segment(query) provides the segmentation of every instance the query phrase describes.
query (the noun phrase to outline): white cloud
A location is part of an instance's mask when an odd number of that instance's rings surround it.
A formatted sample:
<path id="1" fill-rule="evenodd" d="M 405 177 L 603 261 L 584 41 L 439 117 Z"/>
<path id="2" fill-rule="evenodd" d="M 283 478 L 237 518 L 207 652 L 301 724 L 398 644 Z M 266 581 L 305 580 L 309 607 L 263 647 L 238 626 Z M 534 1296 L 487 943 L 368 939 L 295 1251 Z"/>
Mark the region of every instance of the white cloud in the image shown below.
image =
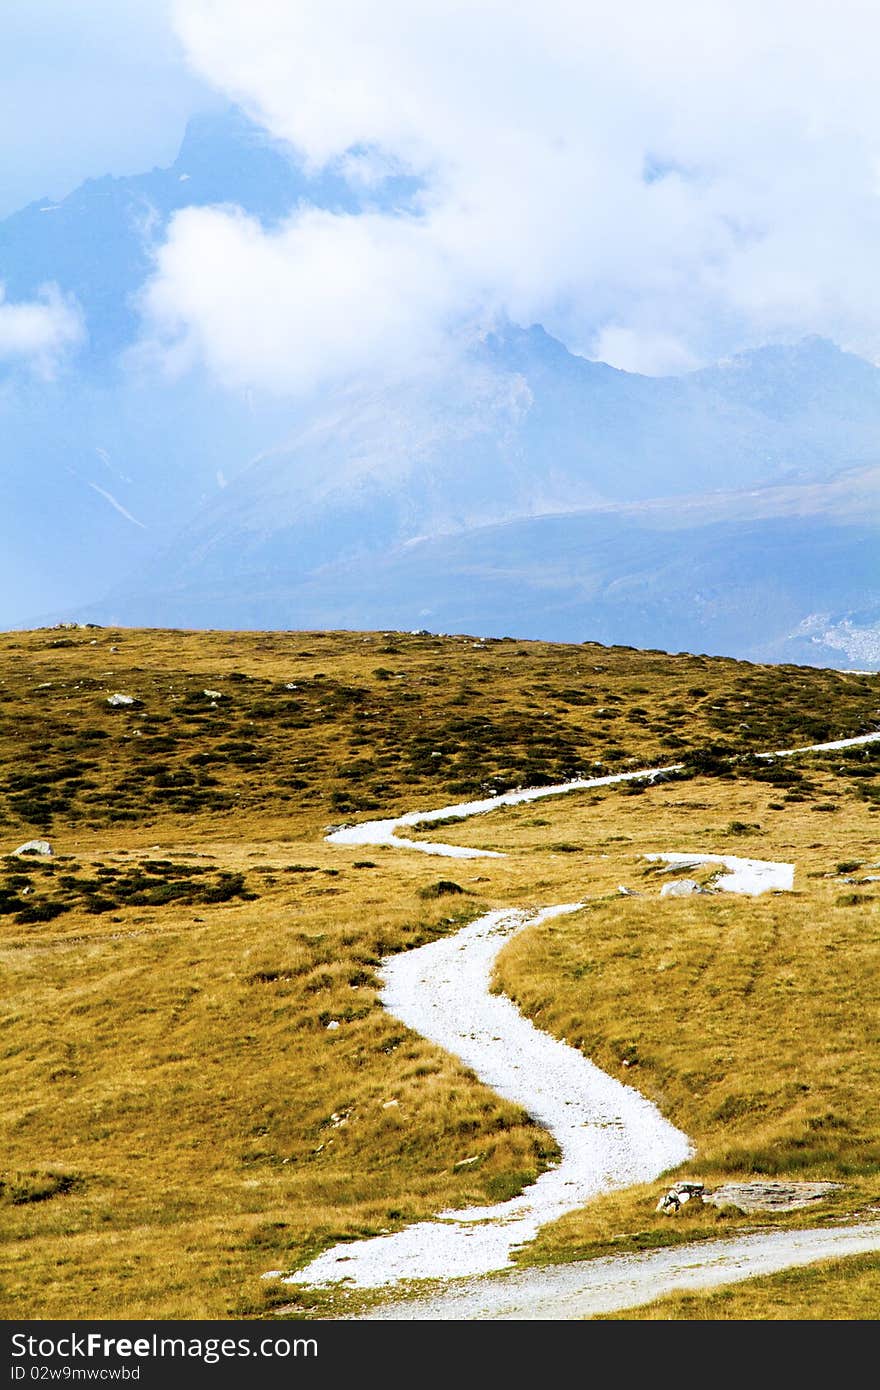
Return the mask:
<path id="1" fill-rule="evenodd" d="M 80 343 L 84 335 L 81 315 L 74 301 L 62 295 L 54 283 L 43 286 L 34 300 L 14 302 L 7 300 L 4 286 L 0 282 L 0 361 L 22 361 L 41 376 L 51 377 L 66 352 Z"/>
<path id="2" fill-rule="evenodd" d="M 672 336 L 658 332 L 639 332 L 610 323 L 600 330 L 593 343 L 593 354 L 599 360 L 610 363 L 627 372 L 649 375 L 674 375 L 691 370 L 700 365 L 683 343 Z"/>
<path id="3" fill-rule="evenodd" d="M 635 0 L 613 7 L 601 0 L 377 0 L 368 6 L 356 0 L 177 0 L 175 22 L 196 71 L 246 107 L 316 168 L 332 160 L 354 170 L 352 148 L 373 152 L 354 178 L 384 163 L 420 175 L 425 189 L 418 217 L 375 212 L 356 218 L 299 209 L 279 232 L 265 232 L 232 210 L 189 210 L 174 223 L 145 303 L 159 337 L 181 357 L 202 356 L 227 380 L 292 390 L 377 367 L 390 371 L 438 352 L 459 325 L 505 314 L 519 322 L 541 321 L 576 350 L 645 370 L 679 369 L 767 339 L 821 332 L 870 357 L 880 358 L 880 292 L 874 266 L 880 218 L 880 90 L 875 69 L 880 14 L 868 0 L 775 0 Z"/>
<path id="4" fill-rule="evenodd" d="M 187 209 L 175 219 L 168 239 L 158 254 L 158 273 L 145 291 L 144 306 L 175 367 L 203 360 L 230 386 L 256 385 L 280 391 L 307 390 L 328 379 L 355 376 L 378 357 L 395 375 L 445 354 L 448 319 L 456 304 L 456 285 L 416 220 L 375 215 L 339 216 L 311 208 L 297 213 L 279 232 L 266 235 L 256 221 L 239 212 L 220 209 Z"/>

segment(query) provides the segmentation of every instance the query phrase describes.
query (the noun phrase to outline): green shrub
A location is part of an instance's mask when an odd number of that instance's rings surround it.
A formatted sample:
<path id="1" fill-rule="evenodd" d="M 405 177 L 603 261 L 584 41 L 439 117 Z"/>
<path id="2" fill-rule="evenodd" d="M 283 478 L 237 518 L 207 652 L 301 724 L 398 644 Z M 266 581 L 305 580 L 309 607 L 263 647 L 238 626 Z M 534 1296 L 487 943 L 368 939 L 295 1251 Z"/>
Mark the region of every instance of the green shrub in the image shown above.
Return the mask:
<path id="1" fill-rule="evenodd" d="M 422 888 L 418 890 L 418 898 L 425 900 L 436 899 L 448 895 L 458 895 L 465 894 L 466 890 L 454 881 L 448 880 L 439 880 L 433 884 Z"/>

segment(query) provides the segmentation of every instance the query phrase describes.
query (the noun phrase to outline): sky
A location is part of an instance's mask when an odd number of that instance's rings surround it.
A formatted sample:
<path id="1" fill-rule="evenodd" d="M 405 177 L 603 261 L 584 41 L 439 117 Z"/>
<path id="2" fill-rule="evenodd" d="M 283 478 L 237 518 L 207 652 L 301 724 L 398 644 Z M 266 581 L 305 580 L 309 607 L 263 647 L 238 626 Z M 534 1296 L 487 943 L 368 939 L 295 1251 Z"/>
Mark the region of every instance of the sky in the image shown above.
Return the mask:
<path id="1" fill-rule="evenodd" d="M 880 216 L 880 85 L 876 80 L 880 12 L 870 0 L 690 0 L 540 0 L 247 0 L 86 0 L 74 9 L 53 0 L 35 0 L 3 23 L 4 197 L 62 192 L 84 175 L 169 161 L 188 111 L 218 100 L 236 100 L 315 169 L 334 164 L 364 188 L 390 169 L 415 174 L 423 190 L 416 208 L 375 207 L 357 216 L 300 207 L 271 232 L 231 208 L 188 209 L 173 221 L 142 300 L 145 344 L 177 371 L 198 364 L 232 387 L 301 394 L 376 372 L 396 376 L 445 357 L 498 321 L 540 322 L 574 351 L 647 374 L 683 371 L 763 343 L 818 333 L 880 361 L 880 283 L 875 270 Z M 53 306 L 56 319 L 76 306 Z"/>
<path id="2" fill-rule="evenodd" d="M 174 32 L 166 0 L 6 0 L 0 16 L 0 218 L 39 198 L 61 198 L 88 177 L 139 172 L 173 161 L 187 117 L 195 110 L 208 109 L 217 97 L 193 71 Z"/>

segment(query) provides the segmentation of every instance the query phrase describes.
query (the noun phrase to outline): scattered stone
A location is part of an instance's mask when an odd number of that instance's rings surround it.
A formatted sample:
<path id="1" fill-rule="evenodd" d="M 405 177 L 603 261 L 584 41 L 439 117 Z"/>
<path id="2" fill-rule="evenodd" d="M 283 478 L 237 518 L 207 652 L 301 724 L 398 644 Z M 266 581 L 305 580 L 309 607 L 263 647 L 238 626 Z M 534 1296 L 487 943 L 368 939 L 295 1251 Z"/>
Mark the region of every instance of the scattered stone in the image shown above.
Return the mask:
<path id="1" fill-rule="evenodd" d="M 111 708 L 132 707 L 141 704 L 141 701 L 132 696 L 120 692 L 116 692 L 107 697 L 107 703 Z"/>
<path id="2" fill-rule="evenodd" d="M 757 1212 L 798 1210 L 821 1201 L 843 1185 L 832 1182 L 757 1181 L 753 1182 L 726 1184 L 703 1196 L 706 1202 L 717 1207 L 733 1206 L 745 1214 Z"/>
<path id="3" fill-rule="evenodd" d="M 692 1201 L 700 1203 L 704 1200 L 704 1184 L 696 1180 L 682 1180 L 674 1185 L 661 1199 L 655 1210 L 659 1213 L 666 1215 L 674 1215 L 678 1213 L 682 1206 Z"/>
<path id="4" fill-rule="evenodd" d="M 667 1215 L 675 1215 L 690 1201 L 705 1203 L 719 1208 L 732 1207 L 747 1215 L 759 1212 L 781 1212 L 801 1209 L 822 1201 L 843 1185 L 835 1182 L 794 1182 L 770 1180 L 725 1184 L 716 1189 L 707 1191 L 700 1180 L 682 1180 L 669 1189 L 657 1205 L 656 1212 Z"/>
<path id="5" fill-rule="evenodd" d="M 46 857 L 52 856 L 53 852 L 50 842 L 44 839 L 34 839 L 23 844 L 14 851 L 15 856 L 30 855 Z"/>
<path id="6" fill-rule="evenodd" d="M 662 885 L 660 897 L 679 896 L 687 896 L 707 893 L 706 889 L 692 879 L 681 879 Z"/>

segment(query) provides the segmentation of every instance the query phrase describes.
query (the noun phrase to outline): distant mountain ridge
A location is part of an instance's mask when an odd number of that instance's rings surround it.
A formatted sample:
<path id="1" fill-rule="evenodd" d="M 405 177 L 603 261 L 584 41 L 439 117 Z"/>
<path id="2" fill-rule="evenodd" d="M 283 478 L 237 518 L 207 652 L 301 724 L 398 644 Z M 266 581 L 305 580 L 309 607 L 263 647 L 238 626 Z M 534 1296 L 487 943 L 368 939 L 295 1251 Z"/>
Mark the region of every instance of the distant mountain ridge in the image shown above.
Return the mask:
<path id="1" fill-rule="evenodd" d="M 186 537 L 154 561 L 111 609 L 140 621 L 152 610 L 181 625 L 410 627 L 422 624 L 505 635 L 515 613 L 519 635 L 604 639 L 784 659 L 846 661 L 846 652 L 789 635 L 818 610 L 844 616 L 880 598 L 880 479 L 876 442 L 880 437 L 880 371 L 820 340 L 744 355 L 728 364 L 681 378 L 643 378 L 574 357 L 542 331 L 509 328 L 479 349 L 472 394 L 465 402 L 461 382 L 441 401 L 414 388 L 408 395 L 337 403 L 336 412 L 244 470 L 187 528 Z"/>
<path id="2" fill-rule="evenodd" d="M 683 377 L 642 377 L 573 355 L 539 325 L 503 324 L 465 349 L 447 375 L 370 389 L 353 387 L 304 406 L 224 391 L 199 372 L 176 382 L 132 369 L 123 356 L 141 331 L 136 302 L 169 219 L 179 208 L 232 202 L 271 227 L 301 200 L 356 213 L 359 203 L 339 174 L 308 176 L 286 149 L 235 110 L 191 121 L 174 164 L 132 177 L 92 179 L 57 204 L 38 202 L 0 223 L 0 275 L 11 299 L 31 297 L 50 279 L 81 303 L 88 330 L 87 347 L 53 382 L 10 373 L 0 385 L 0 457 L 6 502 L 0 527 L 0 623 L 12 625 L 89 611 L 125 622 L 223 626 L 420 626 L 415 608 L 450 630 L 484 629 L 575 640 L 591 636 L 649 645 L 847 663 L 846 644 L 870 651 L 874 606 L 880 602 L 880 370 L 821 338 L 759 348 Z M 401 178 L 369 195 L 405 207 L 414 185 Z"/>
<path id="3" fill-rule="evenodd" d="M 99 621 L 144 625 L 198 627 L 358 629 L 428 630 L 607 644 L 735 656 L 750 660 L 850 667 L 880 666 L 880 582 L 877 526 L 807 514 L 734 520 L 690 520 L 686 512 L 651 515 L 650 509 L 608 508 L 521 519 L 398 545 L 383 555 L 361 556 L 315 568 L 304 576 L 277 567 L 231 577 L 205 572 L 179 589 L 159 588 L 117 595 L 88 610 Z"/>
<path id="4" fill-rule="evenodd" d="M 285 146 L 268 135 L 234 107 L 216 113 L 193 117 L 187 125 L 178 155 L 171 165 L 140 174 L 89 179 L 60 201 L 40 199 L 0 222 L 0 273 L 10 298 L 30 298 L 45 281 L 56 281 L 64 292 L 75 295 L 85 312 L 88 325 L 87 361 L 91 368 L 112 366 L 116 354 L 136 339 L 140 322 L 131 295 L 144 283 L 152 267 L 152 250 L 161 240 L 172 214 L 184 208 L 233 203 L 270 226 L 289 213 L 300 199 L 354 211 L 358 204 L 346 182 L 331 173 L 309 178 Z"/>

